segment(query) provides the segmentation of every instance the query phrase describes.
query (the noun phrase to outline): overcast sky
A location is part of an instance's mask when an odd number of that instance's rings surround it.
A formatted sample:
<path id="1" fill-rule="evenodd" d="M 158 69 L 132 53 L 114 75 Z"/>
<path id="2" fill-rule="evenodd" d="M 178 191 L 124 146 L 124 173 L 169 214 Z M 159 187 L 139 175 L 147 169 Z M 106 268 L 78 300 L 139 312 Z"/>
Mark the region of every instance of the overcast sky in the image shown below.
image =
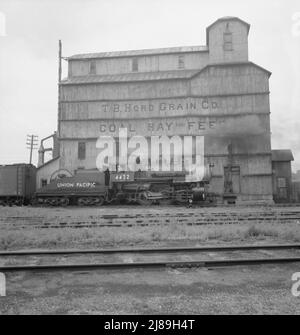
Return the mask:
<path id="1" fill-rule="evenodd" d="M 295 158 L 293 169 L 300 169 L 300 0 L 253 0 L 249 1 L 233 0 L 103 0 L 0 0 L 0 164 L 27 162 L 30 154 L 26 148 L 26 135 L 33 133 L 42 138 L 49 135 L 57 128 L 57 64 L 58 38 L 63 40 L 63 57 L 79 53 L 194 45 L 205 45 L 205 28 L 218 18 L 224 16 L 237 16 L 251 24 L 249 39 L 249 59 L 272 72 L 270 83 L 272 142 L 273 149 L 282 149 L 291 148 Z M 37 164 L 37 152 L 33 161 Z"/>

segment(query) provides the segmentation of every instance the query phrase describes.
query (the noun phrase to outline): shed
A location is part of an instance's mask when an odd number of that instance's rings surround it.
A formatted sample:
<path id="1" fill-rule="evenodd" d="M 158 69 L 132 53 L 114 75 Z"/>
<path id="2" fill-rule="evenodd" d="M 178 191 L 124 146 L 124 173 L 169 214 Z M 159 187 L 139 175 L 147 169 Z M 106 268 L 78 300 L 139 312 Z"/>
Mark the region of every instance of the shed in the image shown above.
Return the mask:
<path id="1" fill-rule="evenodd" d="M 272 163 L 273 185 L 273 197 L 275 202 L 292 202 L 292 176 L 291 163 L 294 159 L 291 149 L 284 149 L 282 150 L 272 150 Z"/>

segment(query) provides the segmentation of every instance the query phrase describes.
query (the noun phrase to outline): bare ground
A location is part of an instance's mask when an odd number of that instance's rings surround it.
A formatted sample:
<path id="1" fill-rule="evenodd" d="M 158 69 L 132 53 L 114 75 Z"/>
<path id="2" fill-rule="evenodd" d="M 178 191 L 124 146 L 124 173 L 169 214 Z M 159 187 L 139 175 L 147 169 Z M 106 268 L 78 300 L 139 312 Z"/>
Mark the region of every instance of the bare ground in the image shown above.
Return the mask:
<path id="1" fill-rule="evenodd" d="M 139 270 L 123 271 L 66 272 L 44 273 L 27 273 L 9 274 L 7 278 L 7 297 L 0 298 L 0 313 L 5 314 L 300 314 L 299 298 L 294 297 L 291 293 L 291 287 L 293 283 L 291 279 L 292 274 L 300 270 L 299 265 L 290 264 L 282 266 L 269 266 L 237 267 L 228 269 L 174 270 L 152 271 Z"/>

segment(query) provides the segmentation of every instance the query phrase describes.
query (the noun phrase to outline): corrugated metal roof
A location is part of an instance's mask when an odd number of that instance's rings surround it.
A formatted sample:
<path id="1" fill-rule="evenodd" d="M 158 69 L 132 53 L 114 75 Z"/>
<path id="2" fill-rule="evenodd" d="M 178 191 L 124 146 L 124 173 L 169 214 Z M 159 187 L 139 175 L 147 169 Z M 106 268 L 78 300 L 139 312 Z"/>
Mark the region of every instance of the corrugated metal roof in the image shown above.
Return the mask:
<path id="1" fill-rule="evenodd" d="M 272 75 L 272 73 L 264 68 L 250 61 L 245 61 L 247 62 L 242 61 L 244 62 L 234 62 L 216 63 L 210 64 L 208 65 L 204 68 L 201 71 L 208 68 L 213 67 L 224 67 L 237 66 L 235 67 L 244 66 L 248 66 L 250 65 L 255 67 L 265 72 L 270 76 Z"/>
<path id="2" fill-rule="evenodd" d="M 272 161 L 294 161 L 294 158 L 291 150 L 289 149 L 285 149 L 287 150 L 272 150 Z"/>
<path id="3" fill-rule="evenodd" d="M 186 79 L 190 78 L 200 72 L 202 70 L 178 70 L 174 71 L 151 72 L 137 73 L 131 73 L 111 75 L 95 75 L 79 76 L 67 78 L 61 81 L 61 85 L 76 84 L 99 83 L 120 82 L 150 81 L 160 80 L 177 79 Z"/>
<path id="4" fill-rule="evenodd" d="M 271 75 L 271 73 L 263 68 L 251 62 L 240 62 L 236 63 L 230 63 L 210 64 L 201 69 L 191 70 L 175 70 L 171 71 L 151 72 L 145 72 L 141 73 L 137 72 L 133 73 L 118 74 L 112 75 L 95 75 L 77 76 L 63 79 L 61 82 L 62 85 L 90 84 L 97 83 L 127 82 L 146 81 L 153 81 L 173 79 L 189 79 L 196 75 L 201 73 L 207 69 L 214 67 L 246 66 L 252 65 Z"/>
<path id="5" fill-rule="evenodd" d="M 128 57 L 135 56 L 154 55 L 178 53 L 187 53 L 200 52 L 204 52 L 208 51 L 208 46 L 184 46 L 182 47 L 171 47 L 167 48 L 149 49 L 136 50 L 120 51 L 104 52 L 96 53 L 78 54 L 65 58 L 71 60 L 82 60 L 86 59 L 107 58 Z"/>

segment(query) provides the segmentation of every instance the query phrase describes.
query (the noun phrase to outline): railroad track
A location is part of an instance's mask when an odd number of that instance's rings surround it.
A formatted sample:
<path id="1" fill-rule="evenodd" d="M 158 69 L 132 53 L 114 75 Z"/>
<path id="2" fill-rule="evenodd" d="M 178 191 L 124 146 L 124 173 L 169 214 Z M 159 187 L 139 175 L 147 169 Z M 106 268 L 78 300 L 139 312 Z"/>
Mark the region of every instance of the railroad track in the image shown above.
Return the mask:
<path id="1" fill-rule="evenodd" d="M 207 213 L 199 211 L 200 212 L 159 212 L 139 214 L 130 214 L 126 215 L 116 214 L 91 215 L 84 217 L 72 217 L 68 216 L 64 217 L 56 216 L 49 217 L 37 216 L 18 216 L 0 217 L 0 227 L 14 229 L 35 228 L 39 229 L 46 228 L 79 228 L 102 227 L 119 227 L 144 226 L 167 225 L 175 223 L 187 225 L 225 224 L 244 223 L 262 223 L 269 222 L 280 223 L 295 222 L 300 224 L 300 211 L 286 211 L 278 212 L 274 211 L 266 212 L 233 212 L 229 213 L 223 212 L 217 212 Z"/>
<path id="2" fill-rule="evenodd" d="M 160 268 L 182 268 L 205 267 L 210 268 L 243 265 L 247 266 L 251 265 L 297 263 L 300 262 L 300 244 L 282 244 L 280 245 L 261 245 L 227 246 L 187 247 L 158 248 L 154 249 L 148 248 L 114 249 L 64 250 L 50 250 L 34 251 L 30 250 L 18 251 L 4 251 L 0 252 L 0 272 L 33 271 L 63 271 L 111 269 Z M 72 262 L 65 262 L 68 257 L 73 258 Z M 100 262 L 94 256 L 100 256 Z M 86 258 L 83 263 L 82 257 Z M 59 256 L 64 256 L 61 258 L 56 258 Z M 262 254 L 267 256 L 261 257 Z M 77 258 L 73 257 L 77 254 Z"/>

